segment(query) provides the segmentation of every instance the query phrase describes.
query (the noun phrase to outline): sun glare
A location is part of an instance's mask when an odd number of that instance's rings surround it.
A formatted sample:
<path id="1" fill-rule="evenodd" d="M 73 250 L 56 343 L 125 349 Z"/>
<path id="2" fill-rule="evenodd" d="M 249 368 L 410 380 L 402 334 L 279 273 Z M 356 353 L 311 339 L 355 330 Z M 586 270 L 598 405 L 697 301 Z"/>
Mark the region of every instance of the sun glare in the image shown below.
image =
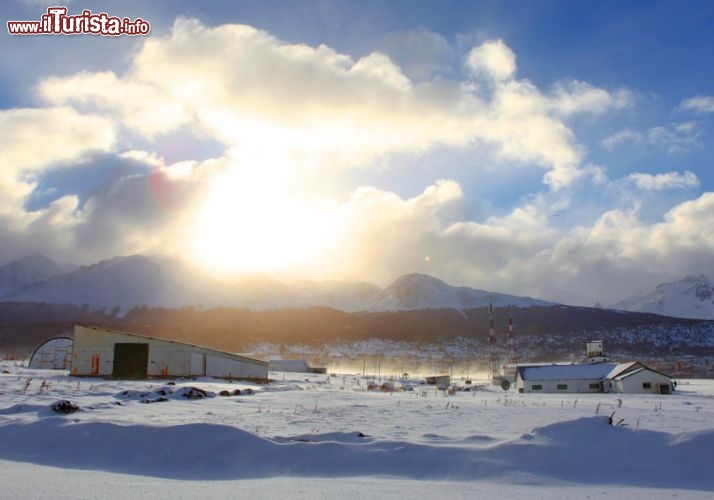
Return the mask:
<path id="1" fill-rule="evenodd" d="M 330 243 L 331 221 L 327 211 L 312 207 L 292 196 L 287 187 L 286 177 L 273 169 L 229 171 L 217 178 L 207 199 L 196 219 L 195 246 L 195 258 L 205 267 L 216 272 L 257 272 L 298 271 L 300 267 L 312 265 L 325 255 Z"/>

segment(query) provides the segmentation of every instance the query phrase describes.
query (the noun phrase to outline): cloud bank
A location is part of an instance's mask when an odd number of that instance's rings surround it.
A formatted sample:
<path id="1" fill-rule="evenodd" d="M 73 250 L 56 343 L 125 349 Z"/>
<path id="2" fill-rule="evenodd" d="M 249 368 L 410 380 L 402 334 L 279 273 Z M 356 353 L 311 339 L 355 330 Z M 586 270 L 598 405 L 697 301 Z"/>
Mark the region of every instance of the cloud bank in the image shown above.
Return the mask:
<path id="1" fill-rule="evenodd" d="M 710 192 L 670 208 L 655 222 L 643 220 L 636 204 L 604 209 L 564 225 L 553 216 L 573 205 L 583 185 L 607 185 L 606 169 L 592 164 L 571 123 L 584 115 L 593 120 L 635 105 L 628 90 L 607 90 L 579 80 L 561 80 L 544 90 L 518 74 L 516 53 L 502 39 L 491 39 L 472 47 L 447 71 L 437 58 L 454 59 L 443 38 L 424 32 L 406 34 L 384 41 L 396 53 L 407 34 L 434 49 L 427 60 L 410 60 L 408 70 L 380 51 L 356 57 L 329 47 L 287 43 L 266 32 L 244 25 L 207 26 L 196 19 L 177 19 L 169 35 L 146 38 L 124 72 L 87 70 L 70 76 L 47 76 L 37 83 L 38 107 L 0 111 L 2 231 L 5 259 L 37 250 L 63 260 L 87 260 L 131 253 L 174 253 L 224 264 L 233 258 L 239 270 L 286 271 L 322 278 L 355 278 L 385 283 L 402 273 L 421 271 L 461 284 L 590 305 L 616 289 L 622 294 L 666 268 L 672 276 L 701 264 L 698 272 L 712 272 L 714 199 Z M 420 193 L 405 196 L 397 186 L 371 186 L 352 180 L 346 197 L 335 179 L 359 179 L 360 173 L 388 171 L 395 157 L 404 160 L 456 150 L 475 159 L 467 181 L 445 178 L 436 169 Z M 472 215 L 468 185 L 486 177 L 489 168 L 497 168 L 517 180 L 521 171 L 541 171 L 542 181 L 505 213 Z M 47 173 L 78 167 L 122 171 L 81 196 L 68 190 L 39 209 L 28 209 L 26 200 L 44 186 Z M 698 139 L 695 125 L 684 123 L 644 133 L 626 129 L 605 139 L 602 145 L 611 149 L 627 141 L 647 141 L 685 149 Z M 699 187 L 697 175 L 689 171 L 659 174 L 633 173 L 624 180 L 650 192 Z M 157 152 L 159 145 L 188 136 L 218 143 L 222 151 L 207 160 L 204 151 L 169 164 Z M 682 106 L 706 111 L 706 97 Z"/>

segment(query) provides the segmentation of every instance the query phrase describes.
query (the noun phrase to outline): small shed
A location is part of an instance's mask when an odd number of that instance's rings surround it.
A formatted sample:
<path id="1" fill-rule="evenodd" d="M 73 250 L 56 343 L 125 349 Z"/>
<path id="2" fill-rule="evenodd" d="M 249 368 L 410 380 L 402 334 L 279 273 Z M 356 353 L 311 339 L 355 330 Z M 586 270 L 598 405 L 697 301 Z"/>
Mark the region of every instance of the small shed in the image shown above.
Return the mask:
<path id="1" fill-rule="evenodd" d="M 34 369 L 44 369 L 69 370 L 72 362 L 72 349 L 73 339 L 70 337 L 56 337 L 45 342 L 36 349 L 29 360 L 28 367 Z"/>
<path id="2" fill-rule="evenodd" d="M 74 329 L 74 340 L 70 374 L 76 376 L 106 377 L 122 379 L 134 379 L 201 376 L 234 379 L 246 379 L 260 381 L 268 381 L 268 363 L 245 356 L 190 344 L 155 338 L 90 326 L 78 325 Z"/>

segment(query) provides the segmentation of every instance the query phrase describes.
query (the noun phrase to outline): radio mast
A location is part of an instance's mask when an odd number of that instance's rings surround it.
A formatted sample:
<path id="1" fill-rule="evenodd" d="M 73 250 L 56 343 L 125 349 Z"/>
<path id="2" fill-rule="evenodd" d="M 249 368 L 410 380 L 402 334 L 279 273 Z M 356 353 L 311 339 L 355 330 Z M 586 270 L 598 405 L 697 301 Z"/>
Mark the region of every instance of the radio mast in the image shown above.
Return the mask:
<path id="1" fill-rule="evenodd" d="M 489 366 L 493 383 L 497 383 L 500 377 L 500 362 L 498 350 L 495 344 L 496 340 L 493 309 L 492 304 L 489 304 L 489 347 Z"/>
<path id="2" fill-rule="evenodd" d="M 510 316 L 508 319 L 508 329 L 509 327 L 508 336 L 508 363 L 515 366 L 517 365 L 517 354 L 513 329 L 513 324 L 512 319 Z"/>

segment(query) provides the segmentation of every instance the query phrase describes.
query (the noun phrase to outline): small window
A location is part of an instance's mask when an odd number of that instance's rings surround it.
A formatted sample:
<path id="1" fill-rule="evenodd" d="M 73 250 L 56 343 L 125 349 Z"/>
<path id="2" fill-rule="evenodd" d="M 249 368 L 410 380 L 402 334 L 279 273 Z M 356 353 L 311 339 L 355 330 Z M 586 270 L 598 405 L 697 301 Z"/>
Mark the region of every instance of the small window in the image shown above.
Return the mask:
<path id="1" fill-rule="evenodd" d="M 591 383 L 590 385 L 589 383 L 589 388 L 592 389 L 599 390 L 600 388 L 600 384 L 598 383 Z"/>
<path id="2" fill-rule="evenodd" d="M 651 387 L 651 383 L 649 382 L 643 382 L 642 386 L 644 390 L 645 389 L 650 389 Z"/>
<path id="3" fill-rule="evenodd" d="M 557 390 L 566 390 L 568 389 L 568 385 L 566 384 L 557 384 Z"/>
<path id="4" fill-rule="evenodd" d="M 531 389 L 534 391 L 541 391 L 542 389 L 542 385 L 538 384 L 536 385 L 532 385 Z"/>

